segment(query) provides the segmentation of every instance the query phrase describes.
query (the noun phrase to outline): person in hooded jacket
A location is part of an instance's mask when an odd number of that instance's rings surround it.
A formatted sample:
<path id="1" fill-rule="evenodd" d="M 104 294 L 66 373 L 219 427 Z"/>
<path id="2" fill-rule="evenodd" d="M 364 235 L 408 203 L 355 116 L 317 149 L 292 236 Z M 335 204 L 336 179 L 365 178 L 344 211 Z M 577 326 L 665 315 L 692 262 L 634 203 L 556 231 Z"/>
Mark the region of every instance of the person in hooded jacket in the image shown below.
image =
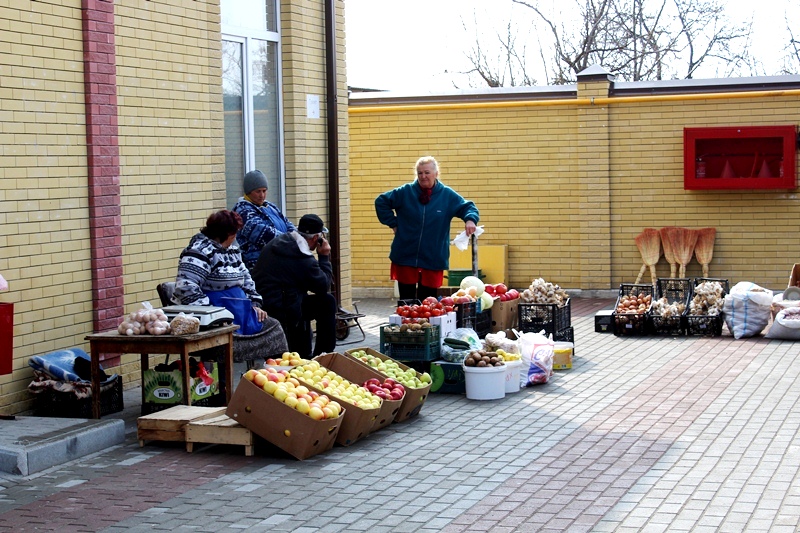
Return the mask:
<path id="1" fill-rule="evenodd" d="M 252 272 L 257 292 L 262 295 L 264 309 L 281 323 L 286 334 L 290 350 L 299 353 L 303 358 L 312 354 L 310 333 L 305 326 L 311 320 L 316 320 L 316 342 L 313 348 L 313 356 L 334 351 L 336 342 L 335 334 L 337 303 L 330 291 L 333 276 L 330 258 L 331 246 L 326 238 L 327 230 L 319 216 L 307 213 L 300 219 L 296 230 L 277 236 L 264 246 Z"/>

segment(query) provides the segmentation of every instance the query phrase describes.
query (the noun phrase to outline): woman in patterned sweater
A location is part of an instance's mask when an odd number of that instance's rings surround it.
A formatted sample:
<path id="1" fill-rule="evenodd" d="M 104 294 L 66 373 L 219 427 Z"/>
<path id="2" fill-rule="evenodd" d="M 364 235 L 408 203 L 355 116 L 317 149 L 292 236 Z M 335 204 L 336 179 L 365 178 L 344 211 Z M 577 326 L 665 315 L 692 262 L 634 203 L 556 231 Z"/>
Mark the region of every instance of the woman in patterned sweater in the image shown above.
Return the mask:
<path id="1" fill-rule="evenodd" d="M 234 314 L 234 322 L 241 327 L 236 333 L 242 335 L 251 335 L 269 331 L 268 342 L 264 347 L 263 356 L 268 357 L 288 350 L 285 336 L 278 321 L 268 316 L 262 308 L 262 298 L 256 291 L 254 282 L 244 264 L 238 247 L 234 245 L 237 230 L 242 227 L 242 218 L 236 213 L 225 209 L 212 214 L 207 220 L 206 225 L 198 234 L 194 235 L 180 256 L 175 288 L 172 299 L 178 305 L 209 305 L 225 307 Z"/>

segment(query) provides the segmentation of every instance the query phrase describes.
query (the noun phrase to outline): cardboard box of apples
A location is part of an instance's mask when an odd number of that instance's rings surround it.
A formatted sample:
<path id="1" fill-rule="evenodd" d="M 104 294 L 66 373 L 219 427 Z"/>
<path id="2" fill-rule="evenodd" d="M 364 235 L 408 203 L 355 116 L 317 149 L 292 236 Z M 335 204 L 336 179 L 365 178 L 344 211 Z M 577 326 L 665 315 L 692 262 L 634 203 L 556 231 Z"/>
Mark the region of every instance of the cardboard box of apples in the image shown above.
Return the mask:
<path id="1" fill-rule="evenodd" d="M 377 421 L 381 412 L 382 400 L 358 383 L 354 382 L 325 366 L 319 360 L 315 359 L 310 361 L 306 361 L 289 371 L 290 376 L 299 380 L 300 384 L 317 393 L 328 396 L 346 408 L 347 414 L 343 420 L 335 442 L 343 446 L 348 446 L 365 437 L 371 432 L 373 426 Z"/>
<path id="2" fill-rule="evenodd" d="M 401 383 L 405 389 L 405 394 L 400 409 L 395 418 L 395 422 L 401 422 L 416 416 L 420 411 L 430 391 L 432 380 L 428 373 L 420 373 L 409 367 L 390 358 L 371 348 L 357 348 L 345 351 L 345 355 L 357 362 L 378 372 L 385 378 L 391 378 Z"/>
<path id="3" fill-rule="evenodd" d="M 360 364 L 351 358 L 339 353 L 326 353 L 313 358 L 325 367 L 353 383 L 357 383 L 382 399 L 380 412 L 369 432 L 374 432 L 392 423 L 400 410 L 405 392 L 405 387 L 390 378 L 388 378 L 377 371 Z"/>
<path id="4" fill-rule="evenodd" d="M 310 402 L 302 398 L 302 403 L 298 397 L 298 391 L 301 397 L 308 393 L 288 379 L 288 371 L 274 371 L 263 373 L 255 370 L 249 371 L 236 387 L 226 411 L 226 415 L 259 436 L 296 458 L 302 460 L 331 449 L 335 442 L 344 419 L 346 410 L 326 397 L 322 402 L 317 403 L 319 395 Z M 288 398 L 293 398 L 294 407 L 284 401 Z M 270 380 L 268 374 L 275 374 Z M 316 406 L 325 403 L 321 408 Z M 277 377 L 278 372 L 283 379 Z M 289 395 L 290 389 L 293 395 Z"/>

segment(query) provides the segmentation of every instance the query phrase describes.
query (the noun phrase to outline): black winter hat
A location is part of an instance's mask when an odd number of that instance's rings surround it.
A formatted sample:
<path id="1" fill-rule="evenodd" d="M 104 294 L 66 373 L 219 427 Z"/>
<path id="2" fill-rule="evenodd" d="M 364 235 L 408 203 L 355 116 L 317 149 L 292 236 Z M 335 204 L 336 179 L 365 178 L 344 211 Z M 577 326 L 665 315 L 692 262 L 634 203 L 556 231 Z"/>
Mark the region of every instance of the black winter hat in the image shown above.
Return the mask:
<path id="1" fill-rule="evenodd" d="M 300 233 L 308 234 L 309 235 L 321 233 L 327 233 L 328 229 L 325 227 L 321 218 L 315 214 L 305 214 L 300 220 L 297 228 Z"/>

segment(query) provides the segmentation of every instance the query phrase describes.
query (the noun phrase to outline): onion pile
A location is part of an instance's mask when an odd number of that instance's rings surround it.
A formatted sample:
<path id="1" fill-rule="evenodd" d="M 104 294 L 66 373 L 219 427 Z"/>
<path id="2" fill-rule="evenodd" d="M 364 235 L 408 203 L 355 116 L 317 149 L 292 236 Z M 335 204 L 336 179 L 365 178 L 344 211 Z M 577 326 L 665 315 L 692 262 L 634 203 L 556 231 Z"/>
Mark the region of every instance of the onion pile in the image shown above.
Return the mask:
<path id="1" fill-rule="evenodd" d="M 671 304 L 666 297 L 663 297 L 652 304 L 652 314 L 667 318 L 682 315 L 686 308 L 685 303 L 672 302 Z"/>
<path id="2" fill-rule="evenodd" d="M 616 314 L 629 314 L 633 313 L 638 314 L 645 314 L 650 307 L 652 300 L 651 295 L 646 295 L 641 294 L 635 295 L 621 296 L 616 309 Z"/>
<path id="3" fill-rule="evenodd" d="M 697 285 L 694 289 L 694 296 L 689 305 L 689 315 L 706 316 L 715 316 L 720 314 L 722 310 L 724 300 L 722 283 L 714 281 L 706 281 Z"/>
<path id="4" fill-rule="evenodd" d="M 520 295 L 521 300 L 526 303 L 549 304 L 556 304 L 559 306 L 564 306 L 569 298 L 568 293 L 557 285 L 547 282 L 542 278 L 538 278 L 533 280 L 529 287 L 523 291 Z"/>
<path id="5" fill-rule="evenodd" d="M 166 314 L 160 309 L 154 309 L 149 302 L 144 302 L 142 308 L 130 314 L 118 327 L 118 333 L 126 335 L 140 335 L 145 334 L 160 335 L 165 334 L 170 332 L 170 326 Z"/>

